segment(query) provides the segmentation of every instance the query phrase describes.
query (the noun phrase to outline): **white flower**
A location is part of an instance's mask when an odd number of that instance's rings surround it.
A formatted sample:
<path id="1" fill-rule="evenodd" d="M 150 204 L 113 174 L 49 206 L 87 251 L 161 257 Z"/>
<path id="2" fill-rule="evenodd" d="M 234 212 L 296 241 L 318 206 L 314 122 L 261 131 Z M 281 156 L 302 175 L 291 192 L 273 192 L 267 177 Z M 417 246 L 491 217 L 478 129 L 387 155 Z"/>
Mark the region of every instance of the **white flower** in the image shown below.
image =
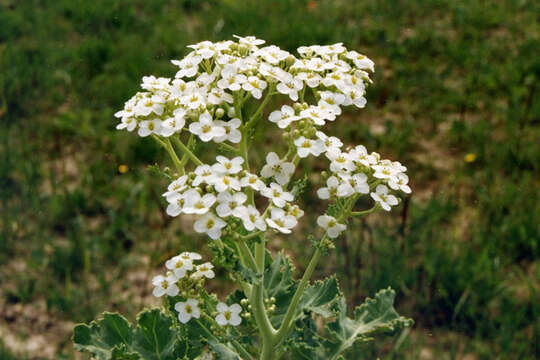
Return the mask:
<path id="1" fill-rule="evenodd" d="M 176 284 L 177 280 L 174 275 L 170 275 L 166 277 L 162 276 L 163 275 L 159 275 L 153 278 L 152 283 L 155 287 L 152 294 L 156 297 L 160 297 L 164 295 L 172 296 L 176 296 L 179 292 L 179 288 Z"/>
<path id="2" fill-rule="evenodd" d="M 233 91 L 237 91 L 242 88 L 242 84 L 247 81 L 246 75 L 238 74 L 235 65 L 226 65 L 221 73 L 221 79 L 217 82 L 217 86 L 222 89 L 229 89 Z"/>
<path id="3" fill-rule="evenodd" d="M 259 45 L 261 45 L 265 43 L 265 40 L 257 39 L 256 37 L 252 36 L 240 37 L 242 36 L 232 35 L 236 38 L 237 38 L 239 43 L 242 44 L 247 45 L 251 47 L 255 47 Z"/>
<path id="4" fill-rule="evenodd" d="M 267 218 L 266 221 L 269 226 L 283 233 L 287 234 L 292 233 L 290 229 L 294 228 L 297 224 L 297 219 L 293 216 L 286 213 L 283 209 L 277 208 L 272 208 L 271 213 L 271 218 Z"/>
<path id="5" fill-rule="evenodd" d="M 316 73 L 312 72 L 301 72 L 297 74 L 297 79 L 304 81 L 309 87 L 314 88 L 318 87 L 322 79 L 322 77 Z"/>
<path id="6" fill-rule="evenodd" d="M 242 84 L 242 88 L 246 91 L 250 92 L 254 99 L 260 99 L 262 96 L 262 90 L 263 92 L 265 88 L 266 90 L 267 85 L 266 81 L 262 80 L 259 78 L 255 76 L 249 76 L 248 80 Z"/>
<path id="7" fill-rule="evenodd" d="M 363 194 L 367 194 L 370 192 L 370 188 L 368 184 L 367 183 L 367 177 L 368 176 L 363 173 L 357 173 L 359 174 L 355 174 L 350 178 L 350 182 L 353 187 L 355 192 Z"/>
<path id="8" fill-rule="evenodd" d="M 232 143 L 240 143 L 241 139 L 241 133 L 238 129 L 241 125 L 241 119 L 235 118 L 227 121 L 218 120 L 214 121 L 215 125 L 223 127 L 225 130 L 225 135 L 217 137 L 213 140 L 216 142 L 222 142 L 226 140 L 230 141 Z"/>
<path id="9" fill-rule="evenodd" d="M 158 119 L 154 119 L 152 120 L 145 120 L 140 122 L 139 124 L 138 135 L 142 137 L 145 137 L 151 134 L 160 134 L 162 121 Z"/>
<path id="10" fill-rule="evenodd" d="M 192 77 L 196 75 L 198 71 L 198 65 L 202 60 L 201 56 L 194 55 L 192 56 L 188 56 L 180 61 L 175 60 L 171 61 L 174 65 L 180 66 L 180 70 L 176 73 L 175 77 L 177 78 Z"/>
<path id="11" fill-rule="evenodd" d="M 240 324 L 242 320 L 240 316 L 242 309 L 239 304 L 233 304 L 229 306 L 222 302 L 219 302 L 217 308 L 218 314 L 215 319 L 217 323 L 221 326 L 231 325 L 236 326 Z"/>
<path id="12" fill-rule="evenodd" d="M 180 132 L 183 128 L 185 124 L 185 118 L 184 120 L 185 110 L 183 109 L 177 109 L 174 113 L 174 117 L 169 118 L 161 123 L 161 135 L 165 137 L 171 136 L 175 133 Z"/>
<path id="13" fill-rule="evenodd" d="M 194 230 L 199 233 L 207 233 L 211 239 L 215 240 L 221 237 L 221 229 L 226 226 L 226 222 L 222 220 L 218 217 L 211 213 L 207 213 L 202 217 L 194 223 Z"/>
<path id="14" fill-rule="evenodd" d="M 293 216 L 297 219 L 301 218 L 304 214 L 304 211 L 297 205 L 292 205 L 294 206 L 290 206 L 287 212 L 287 214 Z"/>
<path id="15" fill-rule="evenodd" d="M 161 96 L 153 95 L 154 96 L 149 96 L 140 100 L 137 104 L 134 109 L 135 114 L 141 116 L 149 116 L 152 112 L 159 116 L 162 115 L 164 108 L 163 104 L 164 100 Z"/>
<path id="16" fill-rule="evenodd" d="M 185 194 L 183 193 L 178 193 L 174 192 L 167 200 L 169 203 L 168 208 L 167 206 L 166 213 L 170 216 L 175 217 L 181 214 L 183 211 L 185 203 Z"/>
<path id="17" fill-rule="evenodd" d="M 285 185 L 289 180 L 294 171 L 295 168 L 293 164 L 280 159 L 275 152 L 270 152 L 266 158 L 266 163 L 263 167 L 261 171 L 261 176 L 265 178 L 274 177 L 278 184 Z"/>
<path id="18" fill-rule="evenodd" d="M 190 276 L 197 279 L 200 278 L 205 277 L 209 279 L 215 278 L 215 274 L 213 270 L 211 270 L 215 267 L 210 262 L 206 262 L 206 263 L 199 265 L 196 266 L 196 272 L 195 272 Z"/>
<path id="19" fill-rule="evenodd" d="M 252 205 L 248 205 L 248 206 L 243 208 L 243 213 L 241 217 L 245 229 L 252 232 L 256 227 L 258 230 L 265 231 L 266 229 L 266 224 L 261 216 L 259 211 Z"/>
<path id="20" fill-rule="evenodd" d="M 179 321 L 184 324 L 188 322 L 192 318 L 200 318 L 200 310 L 198 306 L 198 301 L 195 299 L 187 299 L 187 302 L 177 302 L 174 307 L 178 314 Z"/>
<path id="21" fill-rule="evenodd" d="M 240 156 L 230 159 L 220 155 L 215 158 L 218 162 L 211 167 L 216 172 L 222 174 L 236 174 L 242 170 L 242 164 L 244 163 L 244 159 Z"/>
<path id="22" fill-rule="evenodd" d="M 262 189 L 266 187 L 266 186 L 263 181 L 260 180 L 258 176 L 254 174 L 249 173 L 244 176 L 244 177 L 240 179 L 240 185 L 243 187 L 248 187 L 248 186 L 257 191 L 261 191 Z"/>
<path id="23" fill-rule="evenodd" d="M 116 127 L 116 129 L 120 130 L 125 129 L 130 132 L 134 130 L 137 126 L 137 122 L 133 117 L 126 115 L 127 116 L 122 116 L 122 120 L 121 121 Z M 115 116 L 120 113 L 122 112 L 118 112 L 114 114 L 116 115 Z"/>
<path id="24" fill-rule="evenodd" d="M 199 254 L 195 252 L 182 252 L 180 255 L 181 258 L 185 260 L 191 260 L 191 261 L 203 259 L 201 258 L 203 257 Z"/>
<path id="25" fill-rule="evenodd" d="M 315 156 L 319 156 L 325 149 L 323 144 L 321 140 L 315 140 L 307 139 L 303 136 L 301 136 L 293 142 L 297 148 L 297 152 L 299 157 L 304 158 L 311 154 Z"/>
<path id="26" fill-rule="evenodd" d="M 178 194 L 183 191 L 186 187 L 187 175 L 183 175 L 169 184 L 167 189 L 168 191 L 164 193 L 163 194 L 162 196 L 166 197 L 167 201 L 170 202 L 172 201 L 169 199 L 176 199 Z"/>
<path id="27" fill-rule="evenodd" d="M 376 71 L 374 69 L 374 62 L 365 56 L 360 54 L 354 50 L 352 51 L 347 52 L 345 56 L 349 59 L 353 60 L 354 63 L 356 67 L 363 70 L 363 69 L 367 69 L 372 72 Z"/>
<path id="28" fill-rule="evenodd" d="M 310 106 L 306 109 L 301 111 L 300 113 L 300 117 L 302 118 L 306 118 L 310 119 L 317 125 L 321 126 L 325 124 L 325 120 L 333 118 L 332 117 L 332 113 L 331 113 L 326 109 L 324 109 L 318 106 L 312 106 L 314 105 Z M 333 117 L 335 118 L 335 114 Z"/>
<path id="29" fill-rule="evenodd" d="M 244 212 L 245 207 L 243 205 L 247 199 L 247 195 L 243 193 L 239 192 L 232 195 L 229 192 L 225 191 L 218 194 L 217 200 L 219 204 L 216 208 L 217 215 L 221 217 L 226 217 L 232 215 L 236 217 L 241 218 Z"/>
<path id="30" fill-rule="evenodd" d="M 338 237 L 340 233 L 344 231 L 346 229 L 346 225 L 338 223 L 336 219 L 334 217 L 327 215 L 322 215 L 317 218 L 317 224 L 321 227 L 327 231 L 328 237 L 333 239 L 334 238 Z"/>
<path id="31" fill-rule="evenodd" d="M 201 196 L 198 191 L 194 189 L 189 189 L 184 195 L 184 205 L 183 212 L 187 214 L 199 214 L 201 215 L 207 213 L 212 206 L 216 201 L 216 196 L 210 193 L 205 195 Z"/>
<path id="32" fill-rule="evenodd" d="M 292 122 L 300 119 L 300 116 L 295 116 L 295 112 L 292 107 L 287 105 L 283 105 L 280 110 L 276 110 L 270 113 L 269 117 L 269 121 L 277 123 L 278 127 L 283 129 L 289 126 Z"/>
<path id="33" fill-rule="evenodd" d="M 229 190 L 241 191 L 240 190 L 241 188 L 239 180 L 235 177 L 234 177 L 227 175 L 220 175 L 216 177 L 213 183 L 213 184 L 217 192 L 223 192 Z"/>
<path id="34" fill-rule="evenodd" d="M 270 199 L 274 205 L 280 208 L 284 207 L 286 203 L 292 201 L 294 198 L 292 194 L 288 192 L 284 191 L 280 185 L 275 183 L 271 183 L 270 186 L 262 190 L 261 193 L 264 196 Z"/>
<path id="35" fill-rule="evenodd" d="M 201 184 L 202 183 L 213 184 L 217 178 L 217 177 L 213 170 L 211 166 L 206 164 L 205 164 L 197 166 L 194 172 L 196 175 L 192 183 L 193 186 L 197 186 Z"/>
<path id="36" fill-rule="evenodd" d="M 388 182 L 388 186 L 393 189 L 396 190 L 400 190 L 407 194 L 411 193 L 411 188 L 407 185 L 409 179 L 407 175 L 403 173 L 398 173 L 395 177 L 395 178 L 389 180 Z"/>
<path id="37" fill-rule="evenodd" d="M 351 171 L 354 169 L 354 165 L 350 158 L 349 154 L 344 152 L 327 152 L 326 155 L 331 161 L 330 166 L 330 170 L 334 172 L 347 171 Z"/>
<path id="38" fill-rule="evenodd" d="M 320 131 L 316 131 L 316 135 L 323 143 L 324 149 L 325 147 L 325 152 L 332 152 L 337 153 L 341 152 L 340 148 L 344 145 L 343 144 L 339 138 L 332 136 L 330 137 Z"/>
<path id="39" fill-rule="evenodd" d="M 398 172 L 391 166 L 389 165 L 374 165 L 370 167 L 375 171 L 373 175 L 373 176 L 380 179 L 395 179 L 396 176 Z"/>
<path id="40" fill-rule="evenodd" d="M 389 211 L 391 210 L 391 206 L 394 206 L 398 204 L 398 200 L 394 195 L 388 194 L 388 188 L 384 185 L 378 185 L 376 189 L 376 192 L 371 192 L 370 195 L 385 211 Z"/>
<path id="41" fill-rule="evenodd" d="M 269 63 L 275 65 L 279 63 L 281 61 L 286 59 L 290 54 L 286 51 L 282 50 L 278 47 L 274 45 L 272 45 L 259 49 L 256 54 L 262 57 Z"/>
<path id="42" fill-rule="evenodd" d="M 296 101 L 298 100 L 298 91 L 300 91 L 303 87 L 303 82 L 298 79 L 294 78 L 287 81 L 283 81 L 279 83 L 278 84 L 276 88 L 278 92 L 279 92 L 285 95 L 288 95 L 291 100 Z"/>
<path id="43" fill-rule="evenodd" d="M 167 89 L 168 85 L 169 85 L 170 79 L 161 77 L 159 78 L 154 77 L 156 76 L 143 76 L 141 86 L 143 89 L 151 91 L 161 91 Z"/>
<path id="44" fill-rule="evenodd" d="M 206 99 L 204 95 L 199 92 L 195 91 L 192 91 L 192 92 L 184 96 L 180 99 L 180 103 L 188 108 L 192 110 L 194 110 L 198 109 L 206 103 Z"/>
<path id="45" fill-rule="evenodd" d="M 333 176 L 332 176 L 327 179 L 327 187 L 324 187 L 317 190 L 317 194 L 320 199 L 329 199 L 330 197 L 337 196 L 337 192 L 339 184 L 339 181 L 337 177 Z"/>
<path id="46" fill-rule="evenodd" d="M 357 145 L 354 149 L 350 151 L 350 155 L 352 160 L 361 164 L 364 166 L 369 167 L 372 165 L 377 163 L 377 157 L 372 154 L 371 155 L 367 152 L 366 148 L 362 145 Z"/>
<path id="47" fill-rule="evenodd" d="M 184 259 L 180 254 L 166 261 L 166 267 L 174 273 L 176 279 L 180 279 L 185 277 L 187 271 L 191 271 L 193 269 L 193 265 L 191 259 Z"/>
<path id="48" fill-rule="evenodd" d="M 194 134 L 199 136 L 202 141 L 207 142 L 214 138 L 220 137 L 226 134 L 225 130 L 223 127 L 216 125 L 212 119 L 211 115 L 207 111 L 199 116 L 199 121 L 191 123 L 189 127 L 189 131 Z"/>

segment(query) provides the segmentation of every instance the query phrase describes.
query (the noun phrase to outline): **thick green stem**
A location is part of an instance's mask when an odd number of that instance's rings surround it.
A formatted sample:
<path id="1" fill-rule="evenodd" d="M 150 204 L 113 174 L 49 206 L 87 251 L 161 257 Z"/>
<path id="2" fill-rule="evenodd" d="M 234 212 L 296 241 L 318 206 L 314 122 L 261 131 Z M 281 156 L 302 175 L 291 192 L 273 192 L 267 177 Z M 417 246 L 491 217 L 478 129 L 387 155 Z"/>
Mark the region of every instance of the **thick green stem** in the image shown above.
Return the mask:
<path id="1" fill-rule="evenodd" d="M 275 341 L 277 345 L 286 335 L 289 330 L 293 320 L 298 304 L 303 293 L 305 288 L 308 284 L 312 274 L 319 260 L 321 253 L 320 247 L 317 247 L 304 273 L 299 285 L 287 310 L 286 314 L 282 323 L 277 333 Z M 325 236 L 321 241 L 325 240 Z"/>
<path id="2" fill-rule="evenodd" d="M 182 152 L 188 156 L 196 165 L 201 165 L 203 164 L 201 160 L 187 147 L 176 137 L 172 137 L 173 140 L 175 144 L 176 145 L 180 148 Z"/>

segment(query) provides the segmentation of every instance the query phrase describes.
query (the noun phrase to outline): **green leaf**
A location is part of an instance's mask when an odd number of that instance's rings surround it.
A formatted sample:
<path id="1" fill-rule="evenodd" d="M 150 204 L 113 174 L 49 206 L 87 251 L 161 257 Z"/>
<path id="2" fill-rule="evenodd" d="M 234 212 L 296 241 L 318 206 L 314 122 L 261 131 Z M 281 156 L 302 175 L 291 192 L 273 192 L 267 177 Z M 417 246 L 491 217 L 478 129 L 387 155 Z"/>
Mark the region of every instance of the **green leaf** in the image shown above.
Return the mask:
<path id="1" fill-rule="evenodd" d="M 76 325 L 74 329 L 73 341 L 77 350 L 89 352 L 93 354 L 97 359 L 104 360 L 112 359 L 113 350 L 116 349 L 115 355 L 117 359 L 121 359 L 120 354 L 130 347 L 132 342 L 132 330 L 128 321 L 122 315 L 111 313 L 104 313 L 102 319 L 96 321 L 92 321 L 89 325 L 83 324 Z"/>
<path id="2" fill-rule="evenodd" d="M 327 324 L 328 340 L 324 342 L 324 348 L 325 358 L 330 359 L 337 359 L 341 354 L 352 346 L 357 341 L 367 341 L 371 340 L 371 336 L 377 333 L 394 333 L 403 328 L 413 326 L 413 321 L 398 315 L 393 306 L 395 296 L 395 292 L 390 288 L 381 290 L 376 294 L 374 299 L 369 298 L 361 305 L 355 309 L 353 320 L 345 315 L 347 309 L 344 297 L 339 304 L 339 314 L 334 322 Z"/>
<path id="3" fill-rule="evenodd" d="M 182 341 L 177 330 L 173 328 L 173 319 L 158 309 L 144 311 L 138 315 L 135 330 L 125 318 L 118 314 L 104 313 L 103 318 L 92 322 L 88 325 L 84 324 L 77 325 L 74 329 L 73 341 L 77 350 L 89 352 L 96 358 L 100 360 L 133 360 L 144 359 L 175 360 L 183 357 L 187 347 L 186 343 Z"/>
<path id="4" fill-rule="evenodd" d="M 221 343 L 220 343 L 214 339 L 209 339 L 208 342 L 209 346 L 211 350 L 217 357 L 217 359 L 224 360 L 242 360 L 238 353 L 237 353 L 227 346 Z"/>
<path id="5" fill-rule="evenodd" d="M 180 345 L 175 331 L 172 329 L 173 323 L 172 319 L 164 314 L 158 309 L 151 309 L 143 312 L 139 314 L 137 320 L 138 324 L 133 337 L 133 349 L 137 351 L 144 359 L 157 360 L 175 360 L 177 357 L 175 351 Z"/>

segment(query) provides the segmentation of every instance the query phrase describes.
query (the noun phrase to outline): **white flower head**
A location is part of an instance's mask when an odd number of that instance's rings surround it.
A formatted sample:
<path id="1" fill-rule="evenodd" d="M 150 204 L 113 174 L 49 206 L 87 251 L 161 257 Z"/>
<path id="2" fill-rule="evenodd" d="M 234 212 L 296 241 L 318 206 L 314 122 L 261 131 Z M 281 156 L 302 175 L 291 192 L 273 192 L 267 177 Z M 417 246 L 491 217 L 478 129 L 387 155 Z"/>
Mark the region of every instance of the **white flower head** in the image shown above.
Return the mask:
<path id="1" fill-rule="evenodd" d="M 191 271 L 193 269 L 193 265 L 191 259 L 185 259 L 180 255 L 178 255 L 166 261 L 166 267 L 173 272 L 176 279 L 181 279 L 185 277 L 187 271 Z"/>
<path id="2" fill-rule="evenodd" d="M 222 126 L 216 125 L 208 111 L 207 111 L 199 116 L 199 122 L 194 122 L 189 125 L 189 131 L 194 134 L 198 136 L 203 142 L 207 142 L 215 138 L 223 137 L 226 133 L 225 129 Z"/>
<path id="3" fill-rule="evenodd" d="M 202 257 L 199 253 L 193 252 L 182 252 L 179 256 L 183 259 L 193 261 L 202 259 Z"/>
<path id="4" fill-rule="evenodd" d="M 240 185 L 243 187 L 250 187 L 256 191 L 260 191 L 266 187 L 266 186 L 263 181 L 259 179 L 258 175 L 247 173 L 244 177 L 240 179 Z"/>
<path id="5" fill-rule="evenodd" d="M 295 168 L 293 164 L 280 159 L 275 152 L 270 152 L 266 158 L 266 163 L 263 167 L 261 171 L 261 177 L 267 178 L 274 177 L 278 184 L 283 185 L 289 182 L 290 178 L 293 173 Z"/>
<path id="6" fill-rule="evenodd" d="M 283 129 L 288 127 L 291 123 L 300 119 L 300 117 L 295 115 L 295 111 L 291 106 L 287 105 L 283 105 L 280 110 L 276 110 L 270 113 L 269 117 L 269 121 L 277 123 L 278 127 Z"/>
<path id="7" fill-rule="evenodd" d="M 267 224 L 271 227 L 282 233 L 288 234 L 291 233 L 291 229 L 297 225 L 297 219 L 293 216 L 286 213 L 283 209 L 277 208 L 272 208 L 271 213 L 271 217 L 266 219 Z"/>
<path id="8" fill-rule="evenodd" d="M 144 137 L 148 136 L 152 134 L 157 134 L 158 136 L 161 132 L 161 128 L 162 122 L 160 119 L 154 119 L 152 120 L 145 120 L 140 122 L 139 124 L 138 135 L 142 137 Z"/>
<path id="9" fill-rule="evenodd" d="M 160 297 L 166 294 L 166 295 L 171 296 L 175 296 L 179 293 L 179 289 L 177 285 L 176 286 L 177 278 L 173 275 L 165 276 L 161 275 L 157 275 L 152 279 L 152 283 L 154 286 L 153 295 L 156 297 Z"/>
<path id="10" fill-rule="evenodd" d="M 198 191 L 194 189 L 189 189 L 184 195 L 184 205 L 183 212 L 187 214 L 197 214 L 201 215 L 207 213 L 212 206 L 216 201 L 216 196 L 210 193 L 205 195 L 201 196 Z"/>
<path id="11" fill-rule="evenodd" d="M 371 192 L 370 195 L 385 211 L 390 211 L 392 206 L 398 205 L 398 199 L 394 195 L 388 194 L 388 187 L 384 185 L 378 185 L 375 192 Z"/>
<path id="12" fill-rule="evenodd" d="M 200 310 L 198 306 L 198 300 L 194 299 L 187 299 L 187 302 L 177 302 L 174 307 L 178 314 L 178 318 L 180 322 L 184 324 L 193 318 L 199 319 L 200 315 Z"/>
<path id="13" fill-rule="evenodd" d="M 240 324 L 242 320 L 240 316 L 242 309 L 239 304 L 233 304 L 229 306 L 222 302 L 219 302 L 217 308 L 218 314 L 215 319 L 217 323 L 221 326 L 231 325 L 236 326 Z"/>
<path id="14" fill-rule="evenodd" d="M 221 230 L 226 226 L 226 222 L 222 220 L 218 217 L 211 213 L 207 213 L 202 217 L 194 223 L 194 230 L 199 233 L 206 233 L 211 239 L 215 240 L 221 237 Z"/>
<path id="15" fill-rule="evenodd" d="M 346 229 L 346 225 L 338 223 L 336 219 L 334 217 L 327 215 L 322 215 L 317 218 L 317 224 L 321 227 L 327 231 L 328 237 L 333 239 L 334 238 L 338 237 L 340 233 L 344 231 Z"/>
<path id="16" fill-rule="evenodd" d="M 239 218 L 243 217 L 245 207 L 243 205 L 247 199 L 247 195 L 241 192 L 238 192 L 231 195 L 229 192 L 226 191 L 219 193 L 217 199 L 219 204 L 216 208 L 217 215 L 223 218 L 232 215 Z"/>
<path id="17" fill-rule="evenodd" d="M 220 155 L 216 157 L 217 163 L 212 166 L 212 169 L 216 172 L 220 174 L 236 174 L 242 170 L 242 164 L 244 163 L 244 159 L 240 156 L 230 159 Z"/>
<path id="18" fill-rule="evenodd" d="M 213 270 L 211 270 L 215 267 L 209 262 L 205 262 L 207 263 L 201 264 L 196 266 L 196 271 L 190 276 L 196 279 L 199 278 L 205 277 L 209 279 L 215 278 L 215 274 Z"/>
<path id="19" fill-rule="evenodd" d="M 294 198 L 292 194 L 288 192 L 283 190 L 283 189 L 279 184 L 275 183 L 271 183 L 270 186 L 262 190 L 261 193 L 264 196 L 270 199 L 275 206 L 282 208 L 286 205 L 287 202 L 293 201 Z"/>
<path id="20" fill-rule="evenodd" d="M 215 125 L 223 127 L 225 131 L 225 135 L 214 138 L 214 141 L 219 143 L 227 140 L 228 141 L 236 144 L 240 143 L 242 137 L 241 133 L 238 129 L 241 125 L 241 119 L 235 118 L 227 121 L 218 120 L 214 121 Z"/>
<path id="21" fill-rule="evenodd" d="M 243 213 L 241 217 L 245 229 L 249 231 L 254 231 L 252 230 L 257 229 L 261 231 L 265 231 L 267 227 L 265 222 L 260 213 L 253 205 L 249 205 L 243 208 Z"/>
<path id="22" fill-rule="evenodd" d="M 393 178 L 389 179 L 388 184 L 388 186 L 394 190 L 400 190 L 407 194 L 409 194 L 412 192 L 410 186 L 409 188 L 408 183 L 409 179 L 407 175 L 403 173 L 399 173 Z"/>
<path id="23" fill-rule="evenodd" d="M 316 140 L 308 139 L 303 136 L 301 136 L 293 142 L 297 148 L 297 153 L 300 158 L 304 158 L 311 154 L 315 156 L 319 156 L 325 149 L 322 141 L 318 139 Z"/>

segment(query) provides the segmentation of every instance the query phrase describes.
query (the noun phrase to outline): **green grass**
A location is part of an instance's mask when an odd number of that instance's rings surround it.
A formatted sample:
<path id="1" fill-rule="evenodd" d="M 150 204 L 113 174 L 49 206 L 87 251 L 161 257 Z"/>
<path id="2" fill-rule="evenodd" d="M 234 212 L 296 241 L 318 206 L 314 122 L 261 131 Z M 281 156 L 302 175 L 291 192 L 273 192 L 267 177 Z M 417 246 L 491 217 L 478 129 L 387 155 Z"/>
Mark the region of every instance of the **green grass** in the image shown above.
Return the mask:
<path id="1" fill-rule="evenodd" d="M 163 166 L 164 152 L 150 141 L 115 130 L 113 114 L 137 89 L 143 74 L 171 76 L 175 73 L 168 60 L 186 54 L 186 45 L 205 39 L 217 40 L 250 33 L 291 51 L 303 44 L 341 42 L 374 58 L 377 70 L 368 93 L 368 106 L 363 111 L 347 114 L 329 130 L 351 144 L 360 143 L 408 165 L 414 195 L 392 214 L 354 223 L 355 231 L 339 241 L 336 253 L 318 275 L 336 270 L 351 299 L 357 302 L 389 284 L 398 290 L 398 311 L 416 319 L 418 329 L 392 354 L 393 343 L 381 343 L 376 352 L 390 358 L 418 358 L 424 346 L 433 350 L 435 358 L 459 358 L 470 352 L 480 359 L 505 358 L 533 359 L 540 357 L 540 234 L 540 202 L 537 195 L 540 158 L 538 76 L 540 72 L 538 6 L 535 1 L 452 1 L 448 0 L 320 1 L 289 0 L 267 1 L 72 1 L 7 1 L 0 5 L 0 271 L 3 301 L 9 306 L 44 301 L 51 319 L 89 321 L 102 311 L 119 309 L 132 315 L 143 306 L 141 299 L 124 299 L 119 295 L 135 286 L 128 274 L 150 272 L 176 249 L 201 247 L 205 240 L 187 236 L 179 222 L 166 217 L 160 195 L 166 182 L 146 168 L 156 162 Z M 307 257 L 304 240 L 297 233 L 289 250 L 297 254 L 299 268 Z M 70 357 L 69 334 L 59 331 L 55 341 L 63 355 Z M 315 197 L 309 197 L 303 208 L 322 209 Z M 468 152 L 477 156 L 473 163 L 463 161 Z M 128 173 L 118 173 L 119 164 L 129 165 Z M 422 334 L 432 332 L 436 341 Z M 257 136 L 264 140 L 265 128 Z"/>

